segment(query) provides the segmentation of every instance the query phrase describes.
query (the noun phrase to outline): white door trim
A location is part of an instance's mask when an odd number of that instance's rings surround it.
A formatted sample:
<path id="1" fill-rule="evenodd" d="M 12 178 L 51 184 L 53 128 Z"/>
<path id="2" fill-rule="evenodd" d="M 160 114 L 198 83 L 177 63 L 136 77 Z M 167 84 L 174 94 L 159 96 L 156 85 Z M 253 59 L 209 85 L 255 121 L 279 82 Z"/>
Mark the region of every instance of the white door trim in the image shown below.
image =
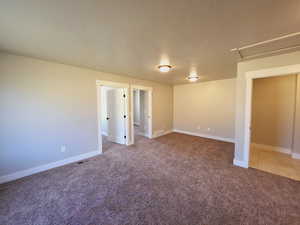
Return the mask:
<path id="1" fill-rule="evenodd" d="M 98 131 L 98 150 L 101 154 L 103 153 L 102 148 L 102 138 L 101 119 L 101 87 L 105 86 L 109 87 L 120 88 L 124 88 L 126 97 L 125 98 L 125 112 L 126 116 L 125 121 L 126 145 L 130 145 L 130 137 L 129 133 L 130 129 L 129 120 L 129 103 L 128 99 L 129 93 L 129 84 L 125 83 L 112 82 L 110 81 L 96 80 L 97 94 L 97 114 L 98 128 L 97 133 Z"/>
<path id="2" fill-rule="evenodd" d="M 142 86 L 138 85 L 132 85 L 130 86 L 131 92 L 130 90 L 131 98 L 131 144 L 134 144 L 134 108 L 133 110 L 134 105 L 133 102 L 134 102 L 133 98 L 133 94 L 134 90 L 141 90 L 146 91 L 146 92 L 148 95 L 148 100 L 149 98 L 148 105 L 148 133 L 148 138 L 152 138 L 153 133 L 152 128 L 152 98 L 153 88 L 151 87 Z"/>
<path id="3" fill-rule="evenodd" d="M 251 139 L 251 131 L 250 133 L 251 127 L 252 105 L 252 98 L 253 80 L 258 78 L 262 78 L 279 76 L 295 74 L 300 73 L 300 64 L 297 64 L 293 65 L 270 68 L 261 70 L 251 71 L 245 73 L 246 79 L 246 93 L 245 110 L 244 131 L 245 136 L 244 137 L 244 151 L 243 149 L 244 155 L 243 153 L 244 158 L 243 162 L 248 168 L 249 162 L 250 147 Z"/>

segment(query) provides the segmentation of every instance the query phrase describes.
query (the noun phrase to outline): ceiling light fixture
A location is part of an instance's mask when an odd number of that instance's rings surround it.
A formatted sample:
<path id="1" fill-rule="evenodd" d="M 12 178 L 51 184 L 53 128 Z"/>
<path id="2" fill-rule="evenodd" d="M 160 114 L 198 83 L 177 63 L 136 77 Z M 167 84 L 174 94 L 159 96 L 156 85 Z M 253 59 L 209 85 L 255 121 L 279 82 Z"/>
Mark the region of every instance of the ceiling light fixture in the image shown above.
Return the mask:
<path id="1" fill-rule="evenodd" d="M 195 75 L 189 75 L 186 79 L 190 81 L 191 82 L 195 82 L 199 80 L 199 76 Z"/>
<path id="2" fill-rule="evenodd" d="M 165 72 L 163 73 L 168 72 L 169 72 L 171 68 L 171 66 L 169 65 L 159 65 L 158 68 L 160 71 L 161 72 Z"/>

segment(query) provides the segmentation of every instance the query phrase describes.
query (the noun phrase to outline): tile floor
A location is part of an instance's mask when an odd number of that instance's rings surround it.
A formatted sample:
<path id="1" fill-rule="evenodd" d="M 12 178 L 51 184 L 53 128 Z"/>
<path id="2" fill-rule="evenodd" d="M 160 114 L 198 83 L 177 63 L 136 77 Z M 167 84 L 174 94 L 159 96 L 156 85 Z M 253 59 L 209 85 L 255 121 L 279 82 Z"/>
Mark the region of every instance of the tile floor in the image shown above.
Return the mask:
<path id="1" fill-rule="evenodd" d="M 300 160 L 298 159 L 293 159 L 290 155 L 278 152 L 267 150 L 266 150 L 251 146 L 250 159 L 250 167 L 265 171 L 270 173 L 275 174 L 286 177 L 296 180 L 300 181 Z"/>

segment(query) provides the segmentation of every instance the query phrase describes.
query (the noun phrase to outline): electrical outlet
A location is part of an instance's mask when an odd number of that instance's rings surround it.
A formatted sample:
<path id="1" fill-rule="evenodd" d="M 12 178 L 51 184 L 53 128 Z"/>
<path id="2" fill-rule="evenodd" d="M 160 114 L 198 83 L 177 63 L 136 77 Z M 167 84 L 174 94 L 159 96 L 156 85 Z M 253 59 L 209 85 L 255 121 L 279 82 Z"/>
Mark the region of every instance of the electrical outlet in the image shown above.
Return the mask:
<path id="1" fill-rule="evenodd" d="M 201 128 L 200 124 L 198 127 L 197 125 L 197 129 L 200 130 Z"/>
<path id="2" fill-rule="evenodd" d="M 66 151 L 66 147 L 67 146 L 63 145 L 61 147 L 61 152 L 65 152 Z"/>
<path id="3" fill-rule="evenodd" d="M 207 131 L 211 131 L 211 128 L 207 128 Z"/>

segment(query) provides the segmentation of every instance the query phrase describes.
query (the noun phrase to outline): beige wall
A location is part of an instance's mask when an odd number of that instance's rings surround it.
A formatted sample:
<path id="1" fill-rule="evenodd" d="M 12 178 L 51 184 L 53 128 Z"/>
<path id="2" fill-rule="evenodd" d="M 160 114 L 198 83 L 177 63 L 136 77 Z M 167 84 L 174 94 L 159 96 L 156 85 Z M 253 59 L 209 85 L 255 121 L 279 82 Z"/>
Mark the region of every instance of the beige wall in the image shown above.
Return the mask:
<path id="1" fill-rule="evenodd" d="M 44 61 L 31 58 L 0 53 L 0 122 L 1 126 L 0 133 L 0 176 L 67 158 L 73 156 L 97 150 L 97 117 L 96 80 L 104 80 L 128 83 L 138 85 L 149 86 L 153 88 L 153 131 L 172 129 L 173 113 L 173 87 L 153 82 L 135 79 L 129 77 L 116 75 L 82 68 Z M 67 149 L 64 153 L 60 152 L 60 145 L 66 145 Z"/>
<path id="2" fill-rule="evenodd" d="M 298 74 L 297 77 L 297 82 L 296 99 L 296 104 L 295 121 L 294 134 L 292 154 L 298 154 L 296 155 L 298 156 L 294 155 L 294 157 L 299 158 L 300 158 L 300 74 Z"/>
<path id="3" fill-rule="evenodd" d="M 282 76 L 265 78 L 255 79 L 253 83 L 252 110 L 252 117 L 251 132 L 252 136 L 251 141 L 252 143 L 275 146 L 290 149 L 292 149 L 294 130 L 294 115 L 295 111 L 296 89 L 297 75 L 288 75 L 286 76 Z"/>
<path id="4" fill-rule="evenodd" d="M 231 139 L 233 140 L 235 135 L 234 129 L 235 111 L 235 86 L 236 82 L 235 79 L 227 79 L 225 80 L 219 80 L 200 83 L 181 85 L 174 86 L 174 129 L 210 136 Z"/>
<path id="5" fill-rule="evenodd" d="M 246 83 L 245 74 L 246 72 L 276 67 L 285 66 L 289 65 L 300 64 L 300 51 L 296 52 L 274 56 L 242 62 L 238 63 L 237 71 L 236 90 L 236 114 L 235 119 L 236 117 L 235 124 L 236 141 L 235 150 L 235 159 L 242 162 L 246 162 L 246 156 L 244 147 L 245 135 L 245 110 L 246 88 Z"/>

